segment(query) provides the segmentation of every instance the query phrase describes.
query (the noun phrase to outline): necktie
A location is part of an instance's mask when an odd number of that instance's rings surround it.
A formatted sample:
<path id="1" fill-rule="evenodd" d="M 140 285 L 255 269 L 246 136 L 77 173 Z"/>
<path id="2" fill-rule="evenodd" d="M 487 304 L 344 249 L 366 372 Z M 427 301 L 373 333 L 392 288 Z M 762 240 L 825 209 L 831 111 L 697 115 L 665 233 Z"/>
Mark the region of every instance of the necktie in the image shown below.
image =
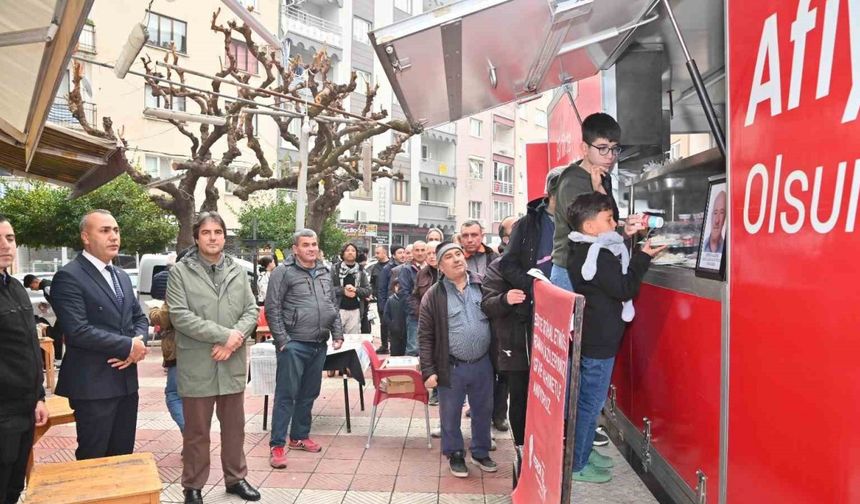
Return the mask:
<path id="1" fill-rule="evenodd" d="M 110 274 L 112 279 L 115 294 L 119 305 L 122 306 L 124 299 L 124 295 L 117 276 L 114 267 L 107 265 L 106 268 Z"/>

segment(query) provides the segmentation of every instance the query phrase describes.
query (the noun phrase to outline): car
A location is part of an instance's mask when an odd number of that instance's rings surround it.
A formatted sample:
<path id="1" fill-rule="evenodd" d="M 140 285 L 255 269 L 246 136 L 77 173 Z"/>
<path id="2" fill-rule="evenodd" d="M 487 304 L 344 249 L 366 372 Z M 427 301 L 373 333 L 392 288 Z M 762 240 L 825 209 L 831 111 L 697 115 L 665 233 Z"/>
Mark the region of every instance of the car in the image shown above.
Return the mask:
<path id="1" fill-rule="evenodd" d="M 167 261 L 168 255 L 164 254 L 145 254 L 140 258 L 139 270 L 130 270 L 136 272 L 134 283 L 137 293 L 138 300 L 144 313 L 148 315 L 150 308 L 160 305 L 158 300 L 153 300 L 151 293 L 153 277 L 158 273 L 167 269 Z M 254 281 L 254 266 L 251 262 L 238 258 L 234 258 L 248 273 L 250 282 Z"/>
<path id="2" fill-rule="evenodd" d="M 56 316 L 51 306 L 47 301 L 42 290 L 33 291 L 28 286 L 24 286 L 29 296 L 30 300 L 35 316 L 41 319 L 52 326 L 56 323 Z M 28 275 L 33 275 L 40 279 L 51 280 L 55 272 L 26 272 L 12 275 L 17 279 L 23 283 L 23 279 Z"/>

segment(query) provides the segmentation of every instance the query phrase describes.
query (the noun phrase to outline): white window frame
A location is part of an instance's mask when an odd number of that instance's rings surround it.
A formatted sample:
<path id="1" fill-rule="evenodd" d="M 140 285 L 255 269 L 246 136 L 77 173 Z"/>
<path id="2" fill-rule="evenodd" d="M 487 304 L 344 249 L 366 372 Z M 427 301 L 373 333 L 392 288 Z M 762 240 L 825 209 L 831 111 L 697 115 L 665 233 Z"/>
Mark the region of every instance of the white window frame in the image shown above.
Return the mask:
<path id="1" fill-rule="evenodd" d="M 505 163 L 494 161 L 493 192 L 498 194 L 509 195 L 514 195 L 514 190 L 513 186 L 514 182 L 514 168 L 512 164 Z"/>
<path id="2" fill-rule="evenodd" d="M 364 84 L 365 82 L 371 86 L 373 86 L 373 73 L 358 69 L 353 69 L 356 73 L 356 93 L 365 95 L 366 87 Z"/>
<path id="3" fill-rule="evenodd" d="M 535 122 L 538 127 L 547 128 L 548 126 L 548 118 L 547 111 L 536 108 L 535 111 Z"/>
<path id="4" fill-rule="evenodd" d="M 468 215 L 470 220 L 482 220 L 482 201 L 468 201 Z"/>
<path id="5" fill-rule="evenodd" d="M 509 216 L 514 215 L 513 210 L 513 202 L 507 201 L 493 200 L 493 223 L 500 222 L 505 218 Z"/>
<path id="6" fill-rule="evenodd" d="M 469 131 L 471 136 L 477 138 L 482 138 L 482 129 L 483 121 L 473 118 L 469 118 Z"/>
<path id="7" fill-rule="evenodd" d="M 167 109 L 165 97 L 161 96 L 152 96 L 151 87 L 148 83 L 144 85 L 145 103 L 145 107 L 150 108 L 159 108 L 176 111 L 186 111 L 187 102 L 186 101 L 186 97 L 179 97 L 175 96 L 171 97 L 171 107 Z"/>
<path id="8" fill-rule="evenodd" d="M 408 205 L 410 200 L 409 187 L 409 180 L 393 180 L 394 185 L 393 189 L 393 193 L 392 202 L 395 204 L 404 204 Z"/>
<path id="9" fill-rule="evenodd" d="M 369 45 L 370 45 L 370 40 L 367 34 L 368 32 L 373 30 L 373 23 L 370 21 L 358 16 L 353 16 L 352 27 L 352 36 L 353 40 Z"/>
<path id="10" fill-rule="evenodd" d="M 413 14 L 412 5 L 412 0 L 394 0 L 394 7 L 401 11 L 409 14 Z"/>
<path id="11" fill-rule="evenodd" d="M 484 168 L 484 160 L 477 158 L 469 158 L 469 175 L 470 179 L 477 180 L 483 180 Z M 472 163 L 476 163 L 479 169 L 477 170 L 473 170 L 474 164 Z M 479 176 L 475 177 L 476 173 Z"/>
<path id="12" fill-rule="evenodd" d="M 230 43 L 230 48 L 237 60 L 237 70 L 241 72 L 253 75 L 257 75 L 259 71 L 259 62 L 246 43 L 242 41 L 233 39 Z M 243 50 L 245 53 L 245 64 L 244 68 L 240 65 L 238 53 Z"/>

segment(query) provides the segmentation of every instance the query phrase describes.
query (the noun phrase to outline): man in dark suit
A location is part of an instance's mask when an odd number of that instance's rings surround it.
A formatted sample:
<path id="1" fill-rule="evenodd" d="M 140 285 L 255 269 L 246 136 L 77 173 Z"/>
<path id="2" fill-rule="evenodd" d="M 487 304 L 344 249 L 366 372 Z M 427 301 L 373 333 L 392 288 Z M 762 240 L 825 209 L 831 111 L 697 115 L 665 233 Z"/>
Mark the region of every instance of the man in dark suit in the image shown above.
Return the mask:
<path id="1" fill-rule="evenodd" d="M 111 260 L 118 254 L 120 246 L 120 232 L 115 218 L 107 210 L 93 210 L 83 217 L 80 227 L 84 251 L 55 274 L 52 289 L 55 313 L 66 340 L 66 355 L 59 376 L 56 393 L 69 398 L 71 407 L 75 410 L 78 445 L 75 456 L 79 460 L 133 453 L 138 405 L 138 384 L 136 363 L 145 358 L 147 351 L 142 338 L 148 332 L 148 322 L 137 301 L 128 275 L 122 269 L 111 266 Z"/>

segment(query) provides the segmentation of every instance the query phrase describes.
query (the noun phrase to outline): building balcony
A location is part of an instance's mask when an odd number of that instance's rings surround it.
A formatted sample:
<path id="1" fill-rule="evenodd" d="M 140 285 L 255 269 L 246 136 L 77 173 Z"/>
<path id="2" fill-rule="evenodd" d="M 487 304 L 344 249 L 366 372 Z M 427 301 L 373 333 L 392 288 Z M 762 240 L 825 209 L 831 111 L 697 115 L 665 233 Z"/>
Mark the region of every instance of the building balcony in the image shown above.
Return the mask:
<path id="1" fill-rule="evenodd" d="M 303 11 L 297 7 L 293 6 L 287 6 L 284 16 L 284 22 L 286 31 L 323 43 L 327 45 L 339 48 L 343 48 L 342 37 L 342 30 L 339 25 Z"/>
<path id="2" fill-rule="evenodd" d="M 79 122 L 73 117 L 68 105 L 68 101 L 66 98 L 56 97 L 53 102 L 49 112 L 47 120 L 52 123 L 67 127 L 82 129 Z M 97 109 L 96 104 L 84 101 L 83 105 L 85 117 L 91 126 L 97 127 L 96 121 L 97 119 Z"/>
<path id="3" fill-rule="evenodd" d="M 502 142 L 493 142 L 493 153 L 512 158 L 515 156 L 514 146 L 512 143 Z"/>
<path id="4" fill-rule="evenodd" d="M 423 173 L 431 174 L 449 178 L 456 178 L 456 167 L 453 163 L 451 164 L 432 159 L 422 159 L 420 170 Z"/>
<path id="5" fill-rule="evenodd" d="M 456 225 L 456 214 L 453 201 L 446 202 L 421 200 L 419 206 L 419 225 L 426 228 L 437 227 L 448 233 L 453 232 Z"/>
<path id="6" fill-rule="evenodd" d="M 497 194 L 513 196 L 514 192 L 514 185 L 512 182 L 494 181 L 493 184 L 493 193 Z"/>
<path id="7" fill-rule="evenodd" d="M 422 135 L 434 140 L 446 142 L 450 142 L 456 144 L 457 140 L 456 133 L 456 125 L 452 122 L 444 125 L 425 130 Z"/>

